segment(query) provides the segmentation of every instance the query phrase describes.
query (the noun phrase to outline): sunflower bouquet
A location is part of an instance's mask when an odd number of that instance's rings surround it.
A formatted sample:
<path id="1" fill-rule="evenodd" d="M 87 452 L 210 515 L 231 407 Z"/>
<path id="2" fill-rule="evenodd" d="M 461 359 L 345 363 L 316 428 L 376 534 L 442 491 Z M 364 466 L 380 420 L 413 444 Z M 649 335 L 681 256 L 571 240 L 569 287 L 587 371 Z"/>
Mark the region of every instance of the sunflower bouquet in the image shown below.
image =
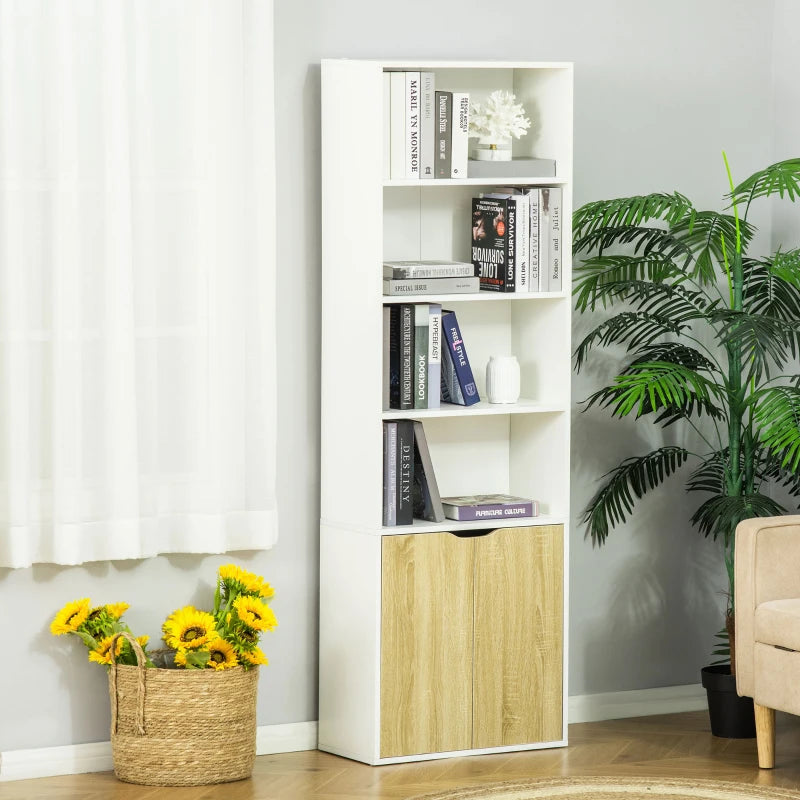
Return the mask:
<path id="1" fill-rule="evenodd" d="M 83 598 L 68 603 L 57 613 L 50 626 L 51 633 L 55 635 L 73 634 L 79 637 L 89 650 L 89 661 L 107 666 L 111 664 L 111 644 L 116 633 L 125 632 L 131 634 L 129 627 L 120 619 L 130 606 L 123 602 L 91 607 L 90 598 Z M 115 659 L 118 664 L 136 665 L 136 655 L 128 641 L 120 637 L 115 644 Z M 153 666 L 147 653 L 148 636 L 141 636 L 135 638 L 145 653 L 148 666 Z"/>
<path id="2" fill-rule="evenodd" d="M 221 670 L 240 665 L 246 670 L 254 666 L 267 664 L 268 660 L 258 645 L 261 634 L 277 627 L 277 619 L 266 601 L 274 596 L 274 588 L 263 579 L 232 564 L 219 567 L 212 614 L 189 606 L 176 610 L 167 618 L 162 627 L 164 642 L 175 652 L 174 661 L 176 667 L 190 669 L 211 668 Z"/>
<path id="3" fill-rule="evenodd" d="M 268 660 L 259 646 L 260 635 L 277 627 L 277 620 L 267 601 L 274 596 L 274 588 L 261 577 L 232 564 L 220 566 L 217 577 L 213 613 L 189 606 L 178 609 L 168 616 L 162 626 L 163 640 L 174 656 L 171 666 L 176 668 L 222 670 L 241 665 L 246 671 L 254 666 L 267 664 Z M 127 603 L 116 603 L 92 608 L 88 597 L 68 603 L 57 613 L 49 628 L 54 635 L 73 634 L 78 636 L 89 649 L 89 661 L 108 666 L 112 663 L 110 649 L 115 635 L 121 632 L 132 634 L 122 617 L 129 607 Z M 134 666 L 137 662 L 132 645 L 120 636 L 115 645 L 115 662 Z M 143 649 L 148 667 L 156 666 L 150 656 L 163 662 L 163 651 L 147 652 L 148 636 L 135 637 Z"/>

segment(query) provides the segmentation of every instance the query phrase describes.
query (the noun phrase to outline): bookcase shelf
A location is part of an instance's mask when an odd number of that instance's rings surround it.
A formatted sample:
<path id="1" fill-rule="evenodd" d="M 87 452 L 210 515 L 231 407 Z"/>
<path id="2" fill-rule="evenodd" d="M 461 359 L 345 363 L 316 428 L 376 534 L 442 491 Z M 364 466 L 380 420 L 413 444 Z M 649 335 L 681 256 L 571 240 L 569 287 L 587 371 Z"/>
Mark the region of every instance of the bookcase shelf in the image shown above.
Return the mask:
<path id="1" fill-rule="evenodd" d="M 483 400 L 476 404 L 468 407 L 443 402 L 440 408 L 428 409 L 414 409 L 405 411 L 394 409 L 383 411 L 382 419 L 386 420 L 399 419 L 415 419 L 422 420 L 439 417 L 464 417 L 488 415 L 531 414 L 541 414 L 560 413 L 568 411 L 568 404 L 545 404 L 535 401 L 521 398 L 514 404 L 492 404 Z"/>
<path id="2" fill-rule="evenodd" d="M 564 62 L 410 62 L 336 59 L 322 61 L 322 304 L 319 749 L 374 764 L 566 745 L 567 726 L 567 548 L 570 514 L 569 491 L 571 341 L 572 65 Z M 531 132 L 514 145 L 514 157 L 555 159 L 557 178 L 400 180 L 384 178 L 384 71 L 434 71 L 436 87 L 484 99 L 496 88 L 513 92 L 531 117 Z M 493 187 L 513 185 L 562 187 L 562 292 L 383 296 L 382 261 L 433 259 L 471 261 L 471 198 Z M 482 401 L 475 405 L 404 411 L 383 409 L 383 308 L 402 303 L 438 303 L 455 311 Z M 536 499 L 541 512 L 538 517 L 472 522 L 415 520 L 413 526 L 382 526 L 383 477 L 382 420 L 422 420 L 441 496 L 504 493 Z M 510 405 L 491 405 L 485 399 L 485 369 L 491 355 L 515 354 L 520 364 L 522 400 Z"/>

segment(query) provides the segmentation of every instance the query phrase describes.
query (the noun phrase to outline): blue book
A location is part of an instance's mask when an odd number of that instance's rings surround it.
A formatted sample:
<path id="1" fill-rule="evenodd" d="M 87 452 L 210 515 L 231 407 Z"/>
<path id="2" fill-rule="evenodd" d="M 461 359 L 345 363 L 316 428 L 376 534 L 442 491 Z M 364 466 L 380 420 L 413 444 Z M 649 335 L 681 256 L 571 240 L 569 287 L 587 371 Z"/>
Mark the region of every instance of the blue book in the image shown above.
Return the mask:
<path id="1" fill-rule="evenodd" d="M 454 311 L 444 310 L 442 317 L 442 331 L 443 337 L 441 379 L 442 400 L 451 403 L 468 406 L 478 403 L 480 399 L 459 326 Z"/>

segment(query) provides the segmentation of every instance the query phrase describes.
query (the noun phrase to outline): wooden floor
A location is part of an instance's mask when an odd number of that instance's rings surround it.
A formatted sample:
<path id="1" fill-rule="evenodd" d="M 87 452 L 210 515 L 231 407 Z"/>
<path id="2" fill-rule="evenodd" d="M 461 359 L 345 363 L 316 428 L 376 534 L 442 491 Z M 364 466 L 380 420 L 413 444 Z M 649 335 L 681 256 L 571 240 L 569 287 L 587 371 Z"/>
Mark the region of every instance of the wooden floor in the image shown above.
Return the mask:
<path id="1" fill-rule="evenodd" d="M 0 800 L 153 800 L 164 797 L 174 800 L 370 800 L 381 798 L 399 800 L 416 794 L 506 780 L 561 775 L 594 776 L 688 777 L 736 781 L 800 789 L 800 719 L 779 714 L 776 769 L 759 772 L 756 762 L 755 740 L 725 740 L 710 735 L 707 712 L 689 713 L 570 725 L 568 748 L 451 759 L 378 767 L 372 767 L 316 751 L 258 757 L 252 780 L 212 787 L 177 789 L 149 788 L 119 783 L 110 772 L 0 783 Z"/>

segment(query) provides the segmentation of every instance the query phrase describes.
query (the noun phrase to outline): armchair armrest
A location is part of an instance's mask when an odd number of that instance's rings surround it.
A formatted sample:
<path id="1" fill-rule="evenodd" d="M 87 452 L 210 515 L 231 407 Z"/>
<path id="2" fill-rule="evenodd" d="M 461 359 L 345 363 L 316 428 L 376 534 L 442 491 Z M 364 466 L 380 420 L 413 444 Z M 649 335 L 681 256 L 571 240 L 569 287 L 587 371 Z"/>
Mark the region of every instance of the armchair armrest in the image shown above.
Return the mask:
<path id="1" fill-rule="evenodd" d="M 746 520 L 738 525 L 735 534 L 735 634 L 737 691 L 739 695 L 752 697 L 754 693 L 754 620 L 756 608 L 763 602 L 800 597 L 800 516 L 782 516 Z"/>

